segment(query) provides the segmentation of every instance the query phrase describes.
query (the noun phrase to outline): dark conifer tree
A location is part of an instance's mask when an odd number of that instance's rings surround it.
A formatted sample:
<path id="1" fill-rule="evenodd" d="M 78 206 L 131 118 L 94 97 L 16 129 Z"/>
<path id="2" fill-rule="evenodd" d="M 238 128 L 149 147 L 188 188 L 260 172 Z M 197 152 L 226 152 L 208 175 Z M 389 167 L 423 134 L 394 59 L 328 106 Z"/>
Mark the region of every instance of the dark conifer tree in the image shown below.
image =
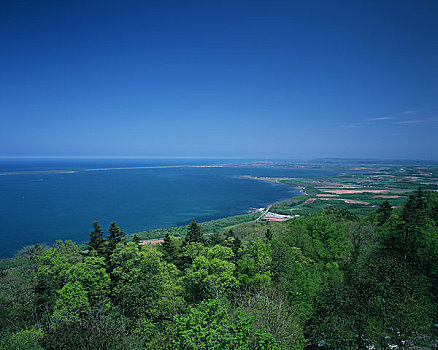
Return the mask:
<path id="1" fill-rule="evenodd" d="M 140 241 L 141 241 L 139 236 L 136 234 L 134 234 L 133 238 L 133 242 L 135 242 L 139 247 L 140 248 L 142 247 L 139 245 Z"/>
<path id="2" fill-rule="evenodd" d="M 89 234 L 90 236 L 90 241 L 88 244 L 88 246 L 90 250 L 94 250 L 99 253 L 102 253 L 102 251 L 104 244 L 105 239 L 103 236 L 103 230 L 100 226 L 97 221 L 94 221 L 93 224 L 94 230 Z"/>
<path id="3" fill-rule="evenodd" d="M 400 231 L 402 247 L 402 251 L 405 262 L 409 262 L 414 265 L 418 264 L 415 261 L 422 246 L 424 245 L 425 231 L 427 221 L 425 194 L 420 186 L 409 198 L 403 209 L 401 216 L 404 222 Z"/>
<path id="4" fill-rule="evenodd" d="M 224 240 L 219 233 L 215 231 L 210 237 L 208 242 L 210 246 L 220 245 L 224 244 Z"/>
<path id="5" fill-rule="evenodd" d="M 402 218 L 409 224 L 421 224 L 426 215 L 425 211 L 426 207 L 426 203 L 425 194 L 420 186 L 409 198 L 408 202 L 405 205 L 402 214 Z"/>
<path id="6" fill-rule="evenodd" d="M 178 246 L 174 243 L 177 243 L 175 238 L 171 238 L 168 232 L 167 232 L 164 238 L 164 241 L 162 245 L 161 243 L 160 250 L 162 251 L 164 260 L 177 266 L 179 266 L 179 251 Z"/>
<path id="7" fill-rule="evenodd" d="M 436 226 L 438 226 L 438 192 L 436 192 L 428 191 L 426 195 L 426 206 L 427 216 L 434 220 Z"/>
<path id="8" fill-rule="evenodd" d="M 168 261 L 168 256 L 172 255 L 171 254 L 172 248 L 170 236 L 168 232 L 166 232 L 166 234 L 163 240 L 163 242 L 160 246 L 160 250 L 163 252 L 163 256 L 166 261 Z"/>
<path id="9" fill-rule="evenodd" d="M 120 243 L 124 238 L 124 232 L 117 226 L 116 226 L 115 222 L 111 222 L 108 232 L 105 249 L 105 254 L 104 254 L 107 261 L 108 262 L 110 261 L 110 257 L 114 251 L 118 243 Z"/>
<path id="10" fill-rule="evenodd" d="M 380 226 L 384 225 L 386 221 L 390 218 L 392 210 L 392 207 L 388 201 L 383 201 L 385 202 L 382 202 L 377 210 L 377 221 L 379 226 Z"/>
<path id="11" fill-rule="evenodd" d="M 185 238 L 185 243 L 188 244 L 194 242 L 199 242 L 205 244 L 205 239 L 203 235 L 203 231 L 201 226 L 198 224 L 196 220 L 192 220 L 192 221 L 188 228 L 187 234 Z"/>
<path id="12" fill-rule="evenodd" d="M 111 222 L 110 227 L 108 230 L 108 234 L 107 238 L 109 246 L 111 246 L 113 251 L 119 242 L 120 243 L 124 237 L 124 232 L 117 226 L 116 226 L 115 222 Z"/>

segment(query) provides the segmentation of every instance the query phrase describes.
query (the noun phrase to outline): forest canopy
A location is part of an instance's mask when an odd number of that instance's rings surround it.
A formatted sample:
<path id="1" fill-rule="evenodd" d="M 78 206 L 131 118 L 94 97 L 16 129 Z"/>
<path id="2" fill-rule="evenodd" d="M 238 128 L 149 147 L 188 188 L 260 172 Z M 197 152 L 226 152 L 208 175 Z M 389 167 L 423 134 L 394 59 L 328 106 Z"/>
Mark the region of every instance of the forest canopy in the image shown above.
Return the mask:
<path id="1" fill-rule="evenodd" d="M 425 192 L 419 187 L 404 205 L 395 208 L 383 201 L 376 213 L 360 218 L 343 209 L 334 208 L 283 223 L 253 222 L 239 225 L 230 230 L 205 235 L 202 227 L 195 220 L 188 226 L 186 238 L 177 238 L 167 233 L 162 244 L 139 245 L 137 240 L 129 241 L 119 227 L 113 222 L 107 232 L 94 222 L 87 251 L 70 241 L 58 241 L 54 247 L 33 246 L 21 254 L 18 266 L 2 269 L 0 277 L 0 344 L 3 349 L 309 349 L 384 349 L 393 346 L 436 345 L 438 314 L 438 192 Z"/>

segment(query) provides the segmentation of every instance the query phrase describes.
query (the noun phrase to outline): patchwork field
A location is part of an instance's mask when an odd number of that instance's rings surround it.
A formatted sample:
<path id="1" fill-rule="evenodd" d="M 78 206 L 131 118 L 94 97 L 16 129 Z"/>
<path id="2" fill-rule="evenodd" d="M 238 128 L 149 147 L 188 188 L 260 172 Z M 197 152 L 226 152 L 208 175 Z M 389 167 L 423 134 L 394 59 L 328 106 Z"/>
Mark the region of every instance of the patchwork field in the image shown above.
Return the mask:
<path id="1" fill-rule="evenodd" d="M 285 184 L 301 189 L 302 195 L 273 205 L 270 211 L 281 214 L 288 214 L 292 211 L 296 214 L 307 214 L 334 206 L 349 210 L 358 215 L 367 215 L 374 211 L 385 199 L 393 206 L 398 206 L 407 201 L 411 193 L 420 186 L 425 190 L 438 191 L 438 165 L 433 163 L 419 166 L 407 163 L 391 163 L 385 164 L 379 163 L 363 165 L 353 164 L 339 164 L 335 162 L 321 164 L 316 163 L 306 164 L 290 164 L 289 167 L 336 170 L 341 174 L 337 176 L 311 179 L 262 177 L 264 178 L 251 177 L 251 178 Z M 287 164 L 281 164 L 282 167 L 288 167 Z"/>

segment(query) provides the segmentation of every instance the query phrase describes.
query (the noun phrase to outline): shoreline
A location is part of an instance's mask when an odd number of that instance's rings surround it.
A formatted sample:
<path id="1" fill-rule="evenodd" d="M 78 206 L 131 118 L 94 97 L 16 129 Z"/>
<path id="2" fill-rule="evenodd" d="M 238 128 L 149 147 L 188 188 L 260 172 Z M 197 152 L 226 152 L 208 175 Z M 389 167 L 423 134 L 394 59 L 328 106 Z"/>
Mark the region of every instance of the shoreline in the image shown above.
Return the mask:
<path id="1" fill-rule="evenodd" d="M 224 226 L 218 230 L 218 232 L 223 231 L 227 229 L 232 226 L 236 226 L 252 222 L 259 222 L 260 218 L 270 212 L 272 206 L 276 204 L 281 202 L 290 200 L 298 196 L 302 195 L 306 195 L 303 188 L 299 186 L 293 186 L 279 182 L 279 180 L 286 179 L 295 179 L 293 178 L 261 178 L 248 175 L 241 175 L 240 177 L 252 180 L 259 181 L 263 181 L 267 182 L 280 184 L 287 187 L 291 187 L 299 191 L 299 194 L 294 195 L 285 199 L 268 203 L 266 205 L 263 209 L 263 213 L 259 211 L 253 207 L 250 208 L 246 214 L 240 214 L 222 217 L 215 219 L 202 222 L 198 220 L 198 224 L 204 226 L 226 220 L 231 220 L 235 218 L 251 215 L 255 215 L 260 214 L 255 218 L 239 223 L 229 226 Z M 135 235 L 149 233 L 156 231 L 178 231 L 186 229 L 188 224 L 185 225 L 159 228 L 145 231 L 132 232 L 126 235 L 131 238 Z M 162 235 L 152 235 L 145 240 L 151 240 L 162 239 L 165 237 Z M 209 235 L 213 232 L 207 231 L 203 235 Z M 176 237 L 182 237 L 174 235 Z"/>
<path id="2" fill-rule="evenodd" d="M 234 215 L 222 216 L 206 221 L 198 221 L 198 223 L 204 226 L 214 225 L 220 222 L 229 221 L 231 225 L 224 225 L 217 228 L 220 231 L 225 230 L 230 227 L 251 222 L 256 222 L 259 217 L 261 216 L 259 212 L 254 209 L 253 205 L 242 210 L 241 213 Z M 131 169 L 152 169 L 175 168 L 220 168 L 225 166 L 223 165 L 171 165 L 167 166 L 130 167 L 116 168 L 102 168 L 98 169 L 68 170 L 69 171 L 58 170 L 29 172 L 9 173 L 8 175 L 39 174 L 47 174 L 74 173 L 80 171 L 120 170 Z M 130 241 L 135 234 L 150 234 L 155 231 L 176 230 L 185 230 L 188 224 L 175 226 L 168 226 L 142 231 L 133 231 L 125 234 Z M 290 193 L 291 195 L 284 199 L 272 202 L 268 202 L 265 206 L 265 209 L 277 203 L 293 198 L 302 194 L 302 189 L 300 188 L 277 182 L 279 184 L 299 191 L 299 193 Z M 33 246 L 36 244 L 51 246 L 55 243 L 53 242 L 39 242 L 32 244 L 24 245 L 14 251 L 12 256 L 0 257 L 0 261 L 10 260 L 24 248 Z M 273 183 L 275 181 L 267 181 L 266 179 L 258 178 L 246 175 L 239 175 L 239 177 L 252 180 L 269 182 Z M 156 239 L 163 238 L 164 235 L 154 234 L 146 239 Z M 83 241 L 71 240 L 79 246 L 85 245 L 87 241 Z M 243 221 L 239 221 L 239 219 L 246 216 L 255 216 Z M 214 230 L 205 230 L 206 234 L 211 234 Z M 6 175 L 5 173 L 0 173 L 0 175 Z M 69 240 L 68 237 L 62 240 Z"/>
<path id="3" fill-rule="evenodd" d="M 368 214 L 373 211 L 385 199 L 389 199 L 392 205 L 400 205 L 415 188 L 421 186 L 426 190 L 436 191 L 438 183 L 436 168 L 421 167 L 401 168 L 397 165 L 390 168 L 368 167 L 367 174 L 355 172 L 341 173 L 335 171 L 331 174 L 312 173 L 314 169 L 305 168 L 311 172 L 295 177 L 301 173 L 287 173 L 279 171 L 282 176 L 274 177 L 276 172 L 269 172 L 259 171 L 260 174 L 273 174 L 266 176 L 257 176 L 236 170 L 230 172 L 243 179 L 281 185 L 283 189 L 278 189 L 279 195 L 277 200 L 263 202 L 263 196 L 260 196 L 259 204 L 253 202 L 249 205 L 239 206 L 240 210 L 232 211 L 224 209 L 216 212 L 217 216 L 212 212 L 191 212 L 189 218 L 176 216 L 162 226 L 157 219 L 151 223 L 157 224 L 158 228 L 144 229 L 148 222 L 133 229 L 126 228 L 127 235 L 131 236 L 136 233 L 155 234 L 150 238 L 161 237 L 159 231 L 183 228 L 193 218 L 197 219 L 199 223 L 206 225 L 223 221 L 229 221 L 233 225 L 237 223 L 233 219 L 240 217 L 246 217 L 245 222 L 253 221 L 248 217 L 255 214 L 252 208 L 256 206 L 273 206 L 272 211 L 281 214 L 299 213 L 305 215 L 333 206 L 340 206 L 360 216 Z M 177 164 L 165 165 L 136 166 L 89 168 L 84 167 L 76 170 L 60 169 L 49 170 L 4 172 L 0 175 L 7 175 L 63 173 L 68 173 L 94 171 L 152 169 L 172 169 L 215 168 L 219 170 L 226 167 L 243 167 L 242 164 L 189 164 L 185 165 L 178 162 Z M 342 193 L 340 198 L 324 199 L 326 192 L 339 191 L 341 187 L 345 188 L 353 186 L 360 187 L 360 193 Z M 19 246 L 21 239 L 16 239 L 18 245 L 5 252 L 4 258 L 11 258 L 11 252 L 17 252 L 29 242 L 24 242 Z M 79 239 L 72 238 L 80 244 L 84 244 L 89 237 L 82 235 L 76 235 Z M 386 198 L 380 198 L 373 193 L 377 190 L 389 192 Z M 312 203 L 306 203 L 304 197 L 315 198 Z M 61 236 L 57 235 L 53 240 L 45 240 L 51 244 Z M 167 208 L 163 208 L 173 217 L 174 213 Z M 125 227 L 130 226 L 130 222 L 120 224 Z M 75 234 L 63 236 L 68 240 Z M 221 223 L 220 228 L 227 227 L 226 223 Z M 267 167 L 263 163 L 263 168 L 269 169 L 274 167 Z M 221 211 L 226 215 L 220 216 Z M 121 221 L 116 218 L 116 223 Z M 33 237 L 38 240 L 37 235 Z M 87 232 L 81 229 L 82 233 Z"/>
<path id="4" fill-rule="evenodd" d="M 34 175 L 47 174 L 62 174 L 84 172 L 99 171 L 122 170 L 152 169 L 157 169 L 180 168 L 221 168 L 225 165 L 169 165 L 167 166 L 150 166 L 128 167 L 120 167 L 98 168 L 83 169 L 63 170 L 47 170 L 25 171 L 1 172 L 0 171 L 0 175 L 6 176 L 13 175 L 29 175 L 36 174 Z"/>
<path id="5" fill-rule="evenodd" d="M 269 182 L 291 187 L 297 189 L 301 195 L 307 195 L 302 186 L 293 186 L 289 184 L 281 182 L 281 181 L 290 180 L 302 180 L 302 178 L 282 177 L 277 177 L 279 178 L 273 177 L 259 177 L 248 175 L 242 175 L 242 177 L 253 180 Z M 273 204 L 277 203 L 282 201 L 280 201 L 272 203 Z"/>

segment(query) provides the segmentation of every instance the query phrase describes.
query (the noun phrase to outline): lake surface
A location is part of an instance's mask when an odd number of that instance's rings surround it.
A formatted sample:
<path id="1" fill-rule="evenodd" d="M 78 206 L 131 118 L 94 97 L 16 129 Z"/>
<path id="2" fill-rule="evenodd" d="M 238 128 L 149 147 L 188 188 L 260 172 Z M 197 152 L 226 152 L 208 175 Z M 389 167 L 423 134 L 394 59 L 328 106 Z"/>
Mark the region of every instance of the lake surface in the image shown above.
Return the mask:
<path id="1" fill-rule="evenodd" d="M 243 178 L 242 175 L 263 176 L 306 177 L 329 176 L 336 173 L 330 171 L 240 167 L 221 167 L 220 165 L 238 162 L 234 160 L 189 160 L 101 159 L 51 159 L 33 160 L 0 160 L 0 258 L 9 257 L 23 246 L 38 243 L 52 244 L 58 239 L 70 239 L 79 243 L 88 241 L 93 221 L 97 220 L 106 229 L 113 220 L 127 233 L 188 224 L 193 218 L 201 222 L 228 216 L 247 213 L 251 208 L 263 207 L 270 203 L 290 198 L 299 194 L 298 190 L 288 186 Z"/>

